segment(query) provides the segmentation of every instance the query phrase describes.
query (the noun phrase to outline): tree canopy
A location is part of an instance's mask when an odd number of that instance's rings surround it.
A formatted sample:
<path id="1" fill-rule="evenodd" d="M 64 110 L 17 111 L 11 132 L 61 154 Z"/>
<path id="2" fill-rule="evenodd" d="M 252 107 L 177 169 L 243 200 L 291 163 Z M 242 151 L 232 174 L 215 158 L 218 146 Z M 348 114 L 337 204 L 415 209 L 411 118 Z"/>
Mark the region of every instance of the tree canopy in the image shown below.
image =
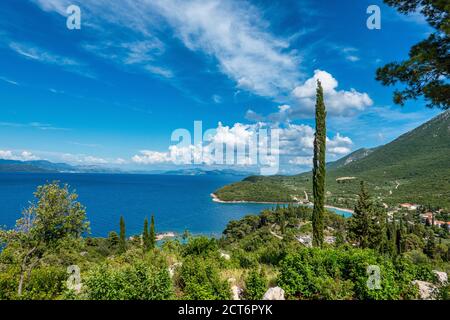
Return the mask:
<path id="1" fill-rule="evenodd" d="M 428 103 L 427 106 L 431 108 L 435 107 L 447 110 L 450 105 L 450 86 L 449 82 L 450 64 L 450 42 L 449 38 L 450 28 L 449 14 L 450 10 L 450 3 L 446 0 L 384 0 L 385 3 L 395 8 L 403 14 L 408 14 L 418 12 L 424 15 L 425 20 L 436 30 L 428 36 L 429 37 L 410 48 L 409 59 L 401 62 L 391 62 L 378 69 L 376 73 L 376 79 L 386 86 L 392 86 L 398 83 L 404 84 L 402 89 L 397 89 L 394 93 L 394 102 L 403 106 L 406 100 L 413 99 L 423 96 Z"/>

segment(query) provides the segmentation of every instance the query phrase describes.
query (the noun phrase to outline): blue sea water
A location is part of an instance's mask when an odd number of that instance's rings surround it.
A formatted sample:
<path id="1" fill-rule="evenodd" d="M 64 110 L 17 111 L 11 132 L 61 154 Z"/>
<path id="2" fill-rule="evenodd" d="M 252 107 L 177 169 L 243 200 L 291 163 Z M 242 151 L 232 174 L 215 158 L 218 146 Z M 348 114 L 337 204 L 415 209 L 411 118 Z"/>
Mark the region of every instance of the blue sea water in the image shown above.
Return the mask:
<path id="1" fill-rule="evenodd" d="M 242 217 L 248 214 L 256 214 L 265 208 L 270 208 L 274 206 L 270 204 L 225 204 L 212 202 L 210 194 L 222 186 L 242 179 L 242 177 L 227 175 L 210 175 L 190 176 L 168 175 L 106 174 L 31 174 L 1 173 L 0 178 L 0 226 L 12 227 L 20 216 L 22 210 L 28 206 L 29 201 L 33 201 L 33 194 L 37 186 L 56 180 L 70 185 L 79 195 L 79 200 L 87 209 L 87 217 L 90 222 L 91 236 L 106 236 L 110 230 L 118 230 L 120 215 L 124 216 L 128 235 L 137 234 L 142 231 L 144 218 L 154 214 L 157 232 L 171 231 L 180 233 L 187 229 L 193 234 L 220 235 L 228 222 Z M 336 211 L 341 214 L 345 213 Z"/>

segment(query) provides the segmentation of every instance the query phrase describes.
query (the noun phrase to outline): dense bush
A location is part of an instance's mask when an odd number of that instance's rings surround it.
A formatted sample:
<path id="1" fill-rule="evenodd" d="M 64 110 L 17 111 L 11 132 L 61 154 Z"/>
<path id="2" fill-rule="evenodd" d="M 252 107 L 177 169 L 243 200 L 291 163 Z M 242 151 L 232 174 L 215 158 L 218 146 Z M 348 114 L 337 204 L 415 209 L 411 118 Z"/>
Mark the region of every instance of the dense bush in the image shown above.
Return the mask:
<path id="1" fill-rule="evenodd" d="M 183 248 L 183 255 L 186 256 L 193 255 L 202 256 L 206 256 L 210 254 L 218 251 L 218 246 L 217 241 L 213 238 L 209 238 L 202 236 L 196 237 L 189 238 L 188 242 Z"/>
<path id="2" fill-rule="evenodd" d="M 86 293 L 89 299 L 98 300 L 158 300 L 169 299 L 173 297 L 173 289 L 170 277 L 166 268 L 158 268 L 151 266 L 147 266 L 141 263 L 133 264 L 125 267 L 114 267 L 104 264 L 96 268 L 89 273 L 85 281 Z"/>
<path id="3" fill-rule="evenodd" d="M 254 269 L 248 275 L 245 281 L 245 288 L 244 295 L 245 299 L 252 300 L 260 300 L 263 296 L 267 289 L 267 279 L 263 271 L 258 271 Z"/>
<path id="4" fill-rule="evenodd" d="M 394 299 L 413 298 L 416 293 L 411 284 L 411 280 L 424 277 L 416 267 L 406 259 L 401 260 L 401 266 L 396 266 L 389 260 L 368 249 L 328 249 L 306 248 L 294 254 L 290 254 L 282 261 L 278 280 L 279 284 L 286 292 L 289 298 L 322 299 Z M 369 276 L 366 268 L 371 265 L 377 265 L 380 269 L 381 289 L 370 289 L 368 285 Z"/>
<path id="5" fill-rule="evenodd" d="M 203 257 L 188 257 L 183 264 L 181 270 L 178 281 L 183 293 L 183 298 L 190 300 L 214 300 L 229 299 L 231 294 L 228 282 L 221 280 L 219 273 L 219 269 L 214 260 L 202 258 Z"/>

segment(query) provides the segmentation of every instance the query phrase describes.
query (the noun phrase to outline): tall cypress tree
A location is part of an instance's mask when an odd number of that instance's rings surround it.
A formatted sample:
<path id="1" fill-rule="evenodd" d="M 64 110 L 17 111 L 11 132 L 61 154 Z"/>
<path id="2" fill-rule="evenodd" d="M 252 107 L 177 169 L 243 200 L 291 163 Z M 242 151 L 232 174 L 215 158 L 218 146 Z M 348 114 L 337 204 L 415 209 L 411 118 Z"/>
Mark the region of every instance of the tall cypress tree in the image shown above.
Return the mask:
<path id="1" fill-rule="evenodd" d="M 349 233 L 351 238 L 359 243 L 360 248 L 365 248 L 369 247 L 369 240 L 371 224 L 372 208 L 372 204 L 370 198 L 363 181 L 361 181 L 361 185 L 357 203 L 354 208 L 354 212 L 350 220 L 349 229 Z"/>
<path id="2" fill-rule="evenodd" d="M 313 246 L 322 247 L 324 237 L 323 232 L 324 225 L 323 222 L 325 198 L 325 177 L 326 173 L 325 164 L 326 140 L 326 112 L 323 95 L 323 90 L 320 81 L 317 81 L 316 108 L 315 120 L 316 124 L 316 129 L 314 141 L 313 174 L 313 188 L 314 206 L 312 218 L 313 234 Z"/>
<path id="3" fill-rule="evenodd" d="M 150 248 L 154 248 L 156 244 L 156 235 L 155 226 L 154 215 L 152 215 L 151 219 L 149 239 Z"/>
<path id="4" fill-rule="evenodd" d="M 123 216 L 121 216 L 120 219 L 120 227 L 119 244 L 119 248 L 122 253 L 126 251 L 126 233 L 125 222 Z"/>
<path id="5" fill-rule="evenodd" d="M 144 252 L 147 252 L 150 248 L 150 238 L 148 224 L 148 220 L 146 217 L 144 221 L 144 226 L 142 238 Z"/>

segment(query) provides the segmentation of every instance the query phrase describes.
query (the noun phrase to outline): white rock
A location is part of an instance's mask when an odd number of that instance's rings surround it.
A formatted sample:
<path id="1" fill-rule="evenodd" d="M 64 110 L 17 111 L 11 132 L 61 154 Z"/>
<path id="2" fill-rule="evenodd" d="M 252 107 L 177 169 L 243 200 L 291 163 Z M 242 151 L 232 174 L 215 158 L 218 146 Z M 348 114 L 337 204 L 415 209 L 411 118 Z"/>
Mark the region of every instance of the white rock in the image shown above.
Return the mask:
<path id="1" fill-rule="evenodd" d="M 237 285 L 233 285 L 231 288 L 232 294 L 232 300 L 240 300 L 241 296 L 243 290 L 239 287 Z"/>
<path id="2" fill-rule="evenodd" d="M 334 244 L 336 241 L 336 237 L 332 236 L 326 236 L 324 240 L 324 242 L 330 244 Z"/>
<path id="3" fill-rule="evenodd" d="M 285 300 L 285 292 L 282 288 L 278 287 L 273 287 L 275 288 L 270 288 L 264 295 L 262 300 Z"/>
<path id="4" fill-rule="evenodd" d="M 312 237 L 309 235 L 300 235 L 295 238 L 301 243 L 307 247 L 312 247 Z"/>
<path id="5" fill-rule="evenodd" d="M 419 289 L 419 293 L 420 299 L 425 300 L 435 300 L 435 294 L 436 296 L 438 290 L 436 286 L 434 284 L 427 282 L 418 280 L 414 280 L 413 282 L 412 280 L 412 284 L 417 286 Z"/>
<path id="6" fill-rule="evenodd" d="M 168 271 L 171 279 L 172 278 L 174 277 L 176 268 L 183 266 L 181 262 L 178 262 L 174 264 L 170 266 L 169 265 Z"/>
<path id="7" fill-rule="evenodd" d="M 220 255 L 220 257 L 225 259 L 226 260 L 230 260 L 231 258 L 232 257 L 228 254 L 221 252 Z"/>
<path id="8" fill-rule="evenodd" d="M 433 270 L 433 272 L 436 276 L 438 280 L 440 285 L 444 285 L 448 283 L 448 276 L 446 272 L 442 272 L 435 270 Z"/>

